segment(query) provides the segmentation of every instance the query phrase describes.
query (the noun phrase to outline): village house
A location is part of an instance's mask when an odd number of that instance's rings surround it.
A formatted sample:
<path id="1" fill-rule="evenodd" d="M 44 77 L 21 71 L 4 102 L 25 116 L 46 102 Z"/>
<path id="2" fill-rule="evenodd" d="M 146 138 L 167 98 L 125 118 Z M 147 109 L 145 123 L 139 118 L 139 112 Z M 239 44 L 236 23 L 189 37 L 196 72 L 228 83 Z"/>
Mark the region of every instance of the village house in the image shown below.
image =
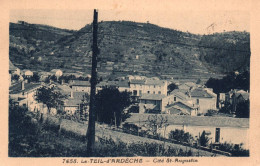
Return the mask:
<path id="1" fill-rule="evenodd" d="M 139 99 L 139 113 L 145 113 L 150 111 L 158 113 L 167 113 L 166 110 L 166 106 L 167 106 L 174 103 L 172 99 L 174 98 L 171 96 L 167 96 L 164 94 L 150 94 L 146 93 L 141 95 Z"/>
<path id="2" fill-rule="evenodd" d="M 63 75 L 63 74 L 62 70 L 58 69 L 54 69 L 50 71 L 51 74 L 56 76 L 57 78 Z"/>
<path id="3" fill-rule="evenodd" d="M 198 113 L 202 114 L 206 114 L 208 111 L 209 110 L 216 110 L 217 108 L 216 109 L 217 100 L 217 96 L 214 92 L 209 89 L 205 88 L 198 88 L 190 91 L 188 91 L 188 95 L 195 105 L 198 105 Z"/>
<path id="4" fill-rule="evenodd" d="M 162 80 L 152 79 L 146 78 L 148 79 L 134 79 L 130 80 L 130 92 L 132 92 L 132 95 L 135 96 L 139 97 L 143 95 L 141 94 L 160 94 L 167 95 L 167 82 L 166 80 Z"/>
<path id="5" fill-rule="evenodd" d="M 81 109 L 84 109 L 81 106 L 81 104 L 84 102 L 82 101 L 87 102 L 88 102 L 85 95 L 89 95 L 88 93 L 84 92 L 74 92 L 72 89 L 70 92 L 70 96 L 64 100 L 63 111 L 68 115 L 72 115 L 74 114 Z M 87 108 L 83 111 L 87 112 L 88 110 L 88 105 Z"/>
<path id="6" fill-rule="evenodd" d="M 119 80 L 121 81 L 102 81 L 99 83 L 98 83 L 96 87 L 97 87 L 97 91 L 101 90 L 105 87 L 109 87 L 116 88 L 121 92 L 127 91 L 128 93 L 130 90 L 129 82 L 124 80 Z"/>
<path id="7" fill-rule="evenodd" d="M 32 77 L 33 76 L 33 72 L 27 69 L 25 70 L 22 71 L 22 72 L 26 79 L 27 76 L 28 77 Z"/>
<path id="8" fill-rule="evenodd" d="M 171 115 L 163 114 L 159 116 L 167 117 L 168 121 L 167 122 L 168 126 L 158 131 L 162 136 L 166 135 L 164 136 L 168 137 L 169 132 L 177 129 L 182 130 L 185 132 L 189 132 L 193 137 L 196 141 L 204 130 L 206 132 L 209 139 L 209 143 L 212 143 L 216 145 L 220 143 L 225 143 L 225 142 L 239 145 L 239 144 L 243 143 L 243 148 L 248 149 L 249 147 L 249 118 L 243 118 L 221 117 L 215 117 L 193 116 L 188 116 L 182 115 L 184 116 Z M 149 114 L 137 114 L 131 113 L 132 116 L 125 121 L 125 123 L 134 124 L 144 126 L 147 122 Z"/>
<path id="9" fill-rule="evenodd" d="M 11 86 L 9 89 L 9 95 L 10 99 L 13 99 L 18 105 L 26 107 L 31 111 L 35 111 L 40 109 L 39 107 L 39 103 L 35 100 L 35 96 L 37 92 L 37 88 L 38 89 L 43 86 L 42 85 L 38 83 L 26 83 L 23 81 L 21 82 L 20 82 Z"/>
<path id="10" fill-rule="evenodd" d="M 73 80 L 72 79 L 69 83 L 69 87 L 74 91 L 80 92 L 79 91 L 88 93 L 90 94 L 91 85 L 89 81 Z"/>
<path id="11" fill-rule="evenodd" d="M 16 75 L 14 74 L 19 75 L 21 74 L 21 70 L 17 67 L 13 65 L 13 64 L 9 59 L 9 73 L 12 75 Z"/>
<path id="12" fill-rule="evenodd" d="M 197 116 L 198 112 L 198 106 L 189 103 L 184 101 L 179 101 L 175 102 L 173 104 L 169 105 L 166 106 L 165 111 L 167 114 L 178 115 L 186 115 Z"/>

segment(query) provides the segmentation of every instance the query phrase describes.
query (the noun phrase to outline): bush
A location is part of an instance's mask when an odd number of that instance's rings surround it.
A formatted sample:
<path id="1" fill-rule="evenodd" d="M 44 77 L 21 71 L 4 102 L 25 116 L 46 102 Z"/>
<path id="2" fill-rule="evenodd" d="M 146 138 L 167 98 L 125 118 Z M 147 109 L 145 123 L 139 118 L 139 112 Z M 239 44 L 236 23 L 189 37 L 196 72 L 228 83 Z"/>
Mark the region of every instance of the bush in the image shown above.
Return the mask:
<path id="1" fill-rule="evenodd" d="M 191 143 L 194 138 L 193 138 L 191 134 L 189 134 L 189 132 L 186 133 L 182 130 L 177 129 L 173 131 L 170 131 L 169 135 L 169 139 L 173 139 L 178 141 L 187 143 Z"/>
<path id="2" fill-rule="evenodd" d="M 225 142 L 226 143 L 221 143 L 219 146 L 219 150 L 220 150 L 231 153 L 233 157 L 234 156 L 249 156 L 249 150 L 244 149 L 242 148 L 242 144 L 238 145 L 236 145 Z"/>

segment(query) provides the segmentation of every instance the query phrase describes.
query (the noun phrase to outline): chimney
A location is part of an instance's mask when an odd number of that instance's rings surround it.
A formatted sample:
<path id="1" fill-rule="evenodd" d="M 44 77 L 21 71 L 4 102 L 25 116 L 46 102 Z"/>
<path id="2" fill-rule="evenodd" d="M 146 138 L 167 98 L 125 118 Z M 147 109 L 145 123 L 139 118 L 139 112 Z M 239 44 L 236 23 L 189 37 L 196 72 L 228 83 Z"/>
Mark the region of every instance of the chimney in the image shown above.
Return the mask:
<path id="1" fill-rule="evenodd" d="M 24 87 L 24 81 L 22 81 L 21 84 L 21 90 L 22 90 L 26 89 Z"/>
<path id="2" fill-rule="evenodd" d="M 73 98 L 73 91 L 71 89 L 71 98 Z"/>

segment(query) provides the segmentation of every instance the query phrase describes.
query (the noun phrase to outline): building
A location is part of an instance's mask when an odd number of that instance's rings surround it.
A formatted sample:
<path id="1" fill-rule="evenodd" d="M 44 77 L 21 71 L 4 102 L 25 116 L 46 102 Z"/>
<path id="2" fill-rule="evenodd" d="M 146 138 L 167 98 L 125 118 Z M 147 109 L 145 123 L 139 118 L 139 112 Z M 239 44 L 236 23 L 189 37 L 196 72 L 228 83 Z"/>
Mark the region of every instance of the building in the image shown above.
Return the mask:
<path id="1" fill-rule="evenodd" d="M 167 96 L 163 94 L 149 94 L 145 93 L 147 94 L 142 94 L 142 95 L 139 99 L 139 113 L 145 113 L 153 111 L 151 112 L 161 113 L 165 113 L 166 109 L 164 108 L 168 105 L 169 105 L 173 103 L 172 98 L 172 96 Z"/>
<path id="2" fill-rule="evenodd" d="M 10 99 L 13 99 L 18 105 L 26 107 L 31 111 L 35 111 L 40 109 L 39 107 L 39 103 L 35 100 L 35 96 L 37 92 L 37 88 L 38 89 L 43 86 L 42 85 L 38 83 L 26 83 L 23 81 L 14 85 L 9 88 L 9 93 Z"/>
<path id="3" fill-rule="evenodd" d="M 124 80 L 119 80 L 121 81 L 101 81 L 101 82 L 96 85 L 98 86 L 96 86 L 98 91 L 105 87 L 117 88 L 120 92 L 124 92 L 125 91 L 129 92 L 130 90 L 129 82 Z"/>
<path id="4" fill-rule="evenodd" d="M 63 74 L 62 70 L 58 69 L 54 69 L 50 71 L 51 74 L 57 76 L 55 77 L 59 77 L 63 75 Z"/>
<path id="5" fill-rule="evenodd" d="M 23 70 L 23 75 L 26 77 L 32 77 L 33 76 L 33 72 L 29 70 Z"/>
<path id="6" fill-rule="evenodd" d="M 165 109 L 167 114 L 178 115 L 186 115 L 197 116 L 198 110 L 198 106 L 189 103 L 184 101 L 177 101 L 170 105 L 167 105 Z"/>
<path id="7" fill-rule="evenodd" d="M 207 113 L 209 109 L 210 110 L 216 110 L 217 99 L 217 95 L 208 89 L 202 88 L 198 88 L 190 91 L 188 91 L 188 95 L 192 101 L 195 105 L 198 105 L 198 113 L 203 114 Z"/>
<path id="8" fill-rule="evenodd" d="M 89 96 L 87 92 L 74 92 L 72 89 L 70 92 L 70 96 L 64 100 L 63 110 L 66 114 L 71 115 L 75 114 L 75 113 L 81 109 L 82 109 L 81 104 L 84 102 L 88 102 L 89 99 L 85 96 Z M 88 105 L 84 111 L 87 112 L 88 110 Z"/>
<path id="9" fill-rule="evenodd" d="M 149 79 L 149 78 L 147 79 L 134 79 L 130 80 L 130 92 L 131 92 L 133 96 L 137 96 L 139 97 L 143 95 L 141 94 L 160 94 L 167 95 L 167 81 L 165 80 Z"/>
<path id="10" fill-rule="evenodd" d="M 163 114 L 159 116 L 167 117 L 169 126 L 158 132 L 161 132 L 163 136 L 165 130 L 165 135 L 167 138 L 170 131 L 177 129 L 185 131 L 183 132 L 188 132 L 196 139 L 201 135 L 203 131 L 205 131 L 210 140 L 209 143 L 217 144 L 221 143 L 225 143 L 225 142 L 239 145 L 239 144 L 243 143 L 243 148 L 248 149 L 249 147 L 249 118 L 242 118 L 220 117 L 215 117 L 193 116 L 184 116 L 186 115 L 180 116 Z M 125 121 L 125 123 L 134 124 L 144 126 L 147 122 L 149 114 L 137 114 L 131 113 L 132 116 Z"/>
<path id="11" fill-rule="evenodd" d="M 19 75 L 21 74 L 21 70 L 17 67 L 13 65 L 13 64 L 9 59 L 9 73 L 12 75 L 16 75 L 14 74 Z"/>
<path id="12" fill-rule="evenodd" d="M 89 81 L 73 80 L 72 79 L 69 83 L 69 87 L 73 90 L 71 91 L 81 92 L 85 92 L 90 94 L 91 85 Z"/>

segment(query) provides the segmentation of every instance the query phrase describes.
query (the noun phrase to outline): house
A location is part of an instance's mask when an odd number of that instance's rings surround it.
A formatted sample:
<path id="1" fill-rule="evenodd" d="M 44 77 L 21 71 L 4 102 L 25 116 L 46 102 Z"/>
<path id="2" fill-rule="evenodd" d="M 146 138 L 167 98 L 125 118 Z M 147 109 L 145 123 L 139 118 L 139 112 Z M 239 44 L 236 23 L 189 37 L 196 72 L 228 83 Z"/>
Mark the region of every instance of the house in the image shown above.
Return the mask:
<path id="1" fill-rule="evenodd" d="M 198 108 L 198 113 L 203 114 L 207 113 L 209 109 L 210 110 L 216 110 L 217 99 L 217 95 L 213 92 L 208 89 L 202 88 L 197 88 L 193 90 L 192 90 L 187 93 L 190 98 L 194 104 L 198 105 L 199 109 Z"/>
<path id="2" fill-rule="evenodd" d="M 72 79 L 69 83 L 69 87 L 74 91 L 80 92 L 78 91 L 85 92 L 86 92 L 90 94 L 91 85 L 89 81 L 73 80 Z"/>
<path id="3" fill-rule="evenodd" d="M 33 76 L 33 72 L 29 70 L 23 70 L 23 75 L 26 77 L 32 77 Z"/>
<path id="4" fill-rule="evenodd" d="M 146 78 L 148 79 L 134 79 L 130 80 L 130 93 L 131 91 L 133 96 L 137 96 L 139 97 L 143 95 L 141 94 L 160 94 L 167 95 L 167 81 L 165 80 L 160 80 L 152 79 Z"/>
<path id="5" fill-rule="evenodd" d="M 59 77 L 63 75 L 63 74 L 62 70 L 58 69 L 54 69 L 50 71 L 51 74 L 57 76 L 55 77 Z"/>
<path id="6" fill-rule="evenodd" d="M 249 101 L 249 93 L 243 90 L 234 90 L 232 95 L 231 98 L 232 112 L 236 112 L 237 106 L 238 104 L 242 102 Z"/>
<path id="7" fill-rule="evenodd" d="M 173 103 L 172 100 L 172 96 L 167 96 L 163 94 L 149 94 L 145 93 L 147 94 L 142 94 L 139 99 L 139 113 L 145 113 L 150 111 L 160 113 L 165 113 L 166 109 L 165 108 L 166 106 Z"/>
<path id="8" fill-rule="evenodd" d="M 72 89 L 70 92 L 70 96 L 64 100 L 63 110 L 66 114 L 71 115 L 75 114 L 75 113 L 81 109 L 82 109 L 81 105 L 82 103 L 85 99 L 85 95 L 87 95 L 87 93 L 85 92 L 74 92 Z M 85 112 L 88 111 L 88 105 L 85 110 Z M 86 100 L 88 100 L 87 98 Z"/>
<path id="9" fill-rule="evenodd" d="M 35 100 L 35 96 L 37 92 L 37 88 L 38 89 L 43 86 L 42 85 L 38 83 L 26 83 L 23 81 L 18 83 L 14 85 L 12 85 L 9 89 L 9 94 L 10 98 L 14 100 L 18 105 L 26 107 L 31 111 L 39 110 L 39 103 Z"/>
<path id="10" fill-rule="evenodd" d="M 96 85 L 98 86 L 96 86 L 98 91 L 105 87 L 109 87 L 116 88 L 121 92 L 127 91 L 128 93 L 130 90 L 129 82 L 124 80 L 119 80 L 121 81 L 101 81 L 101 82 Z"/>
<path id="11" fill-rule="evenodd" d="M 239 144 L 243 143 L 243 148 L 248 149 L 249 147 L 249 118 L 243 118 L 221 117 L 215 117 L 193 116 L 184 116 L 186 115 L 181 116 L 175 115 L 163 114 L 159 116 L 167 117 L 167 122 L 168 126 L 160 131 L 161 135 L 168 137 L 169 132 L 176 129 L 183 130 L 185 132 L 189 132 L 195 139 L 199 137 L 203 131 L 207 132 L 207 136 L 209 137 L 209 143 L 217 144 L 226 142 L 240 145 Z M 138 114 L 132 113 L 130 118 L 126 119 L 125 123 L 134 124 L 144 126 L 147 122 L 149 114 Z"/>
<path id="12" fill-rule="evenodd" d="M 226 102 L 226 94 L 224 93 L 219 93 L 218 106 L 220 108 L 224 107 Z"/>
<path id="13" fill-rule="evenodd" d="M 52 75 L 52 73 L 43 71 L 39 72 L 38 71 L 39 78 L 40 76 L 40 81 L 42 81 L 42 82 L 46 80 L 48 77 Z"/>
<path id="14" fill-rule="evenodd" d="M 197 84 L 192 82 L 188 82 L 184 83 L 178 86 L 179 89 L 190 90 L 196 88 L 198 88 L 200 85 Z"/>
<path id="15" fill-rule="evenodd" d="M 14 74 L 19 75 L 21 74 L 21 70 L 17 67 L 13 65 L 13 64 L 9 59 L 9 73 L 12 75 L 16 75 Z"/>
<path id="16" fill-rule="evenodd" d="M 183 101 L 177 101 L 179 102 L 175 102 L 172 104 L 165 107 L 166 111 L 164 111 L 168 114 L 179 115 L 186 115 L 197 116 L 198 110 L 198 106 L 196 106 L 187 102 Z"/>

